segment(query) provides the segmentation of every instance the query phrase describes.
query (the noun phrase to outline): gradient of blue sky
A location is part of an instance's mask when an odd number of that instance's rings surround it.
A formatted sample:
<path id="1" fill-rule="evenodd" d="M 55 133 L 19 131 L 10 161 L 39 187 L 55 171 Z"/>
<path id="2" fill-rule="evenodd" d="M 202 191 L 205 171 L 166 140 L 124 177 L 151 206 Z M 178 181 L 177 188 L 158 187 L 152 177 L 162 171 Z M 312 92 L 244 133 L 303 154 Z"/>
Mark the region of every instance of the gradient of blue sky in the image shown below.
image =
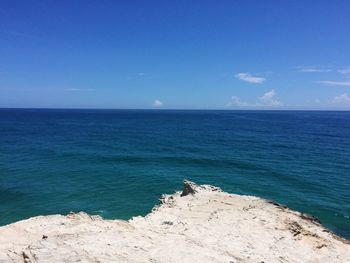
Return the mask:
<path id="1" fill-rule="evenodd" d="M 311 109 L 350 108 L 350 1 L 343 0 L 329 1 L 248 1 L 244 0 L 236 1 L 179 0 L 175 1 L 49 1 L 30 0 L 26 1 L 4 0 L 0 2 L 0 107 L 107 108 L 165 108 L 204 109 L 253 108 Z"/>

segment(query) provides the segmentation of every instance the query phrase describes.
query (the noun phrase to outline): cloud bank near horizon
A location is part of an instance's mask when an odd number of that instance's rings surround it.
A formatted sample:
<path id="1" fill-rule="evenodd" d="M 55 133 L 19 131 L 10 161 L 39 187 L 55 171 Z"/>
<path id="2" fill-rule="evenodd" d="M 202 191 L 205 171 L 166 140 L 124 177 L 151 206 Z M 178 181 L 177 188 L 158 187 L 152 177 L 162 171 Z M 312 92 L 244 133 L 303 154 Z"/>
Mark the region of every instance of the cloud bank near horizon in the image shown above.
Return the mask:
<path id="1" fill-rule="evenodd" d="M 232 96 L 230 101 L 226 104 L 227 107 L 250 108 L 260 108 L 258 107 L 265 108 L 269 108 L 282 107 L 284 104 L 280 101 L 276 99 L 275 98 L 276 94 L 275 90 L 271 90 L 266 92 L 260 97 L 255 101 L 253 102 L 242 101 L 238 96 Z"/>
<path id="2" fill-rule="evenodd" d="M 153 102 L 152 106 L 154 107 L 158 107 L 158 108 L 163 106 L 165 104 L 163 102 L 157 99 Z"/>

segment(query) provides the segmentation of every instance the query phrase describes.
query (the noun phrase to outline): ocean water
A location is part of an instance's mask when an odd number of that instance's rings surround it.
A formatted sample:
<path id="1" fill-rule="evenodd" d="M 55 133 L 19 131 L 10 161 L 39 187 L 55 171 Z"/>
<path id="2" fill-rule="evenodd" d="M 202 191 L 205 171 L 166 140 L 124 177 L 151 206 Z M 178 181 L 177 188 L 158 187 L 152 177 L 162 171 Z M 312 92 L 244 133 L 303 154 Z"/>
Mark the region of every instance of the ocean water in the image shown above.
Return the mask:
<path id="1" fill-rule="evenodd" d="M 295 209 L 318 217 L 325 226 L 350 240 L 350 112 L 274 111 L 185 111 L 151 110 L 60 110 L 0 109 L 0 226 L 33 216 L 61 213 L 66 214 L 72 211 L 85 211 L 111 219 L 127 219 L 133 216 L 147 214 L 156 203 L 162 193 L 171 193 L 181 189 L 184 178 L 200 183 L 212 184 L 232 193 L 254 195 L 274 200 Z"/>

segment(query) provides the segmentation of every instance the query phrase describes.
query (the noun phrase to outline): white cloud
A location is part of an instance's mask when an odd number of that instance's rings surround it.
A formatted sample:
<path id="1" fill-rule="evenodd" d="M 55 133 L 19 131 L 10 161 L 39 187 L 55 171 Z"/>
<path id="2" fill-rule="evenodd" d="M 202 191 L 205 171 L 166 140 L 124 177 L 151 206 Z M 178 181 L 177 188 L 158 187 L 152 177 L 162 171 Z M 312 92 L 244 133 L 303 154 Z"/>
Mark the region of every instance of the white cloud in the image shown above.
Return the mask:
<path id="1" fill-rule="evenodd" d="M 339 73 L 346 75 L 350 75 L 350 67 L 348 68 L 346 68 L 338 70 Z"/>
<path id="2" fill-rule="evenodd" d="M 350 81 L 330 81 L 327 80 L 323 81 L 317 81 L 317 83 L 333 86 L 343 86 L 350 87 Z"/>
<path id="3" fill-rule="evenodd" d="M 95 89 L 89 89 L 91 88 L 86 89 L 78 88 L 69 88 L 65 90 L 70 91 L 92 91 Z"/>
<path id="4" fill-rule="evenodd" d="M 69 88 L 66 90 L 71 91 L 79 91 L 82 89 L 78 88 Z"/>
<path id="5" fill-rule="evenodd" d="M 239 97 L 235 96 L 232 96 L 231 99 L 231 101 L 225 106 L 230 107 L 253 107 L 257 105 L 246 102 L 242 101 Z"/>
<path id="6" fill-rule="evenodd" d="M 274 90 L 272 90 L 267 92 L 262 96 L 260 98 L 261 100 L 266 101 L 271 100 L 275 95 L 276 94 Z"/>
<path id="7" fill-rule="evenodd" d="M 273 90 L 267 92 L 260 97 L 260 101 L 262 101 L 265 105 L 272 106 L 282 106 L 282 103 L 279 101 L 274 99 L 276 92 Z"/>
<path id="8" fill-rule="evenodd" d="M 146 74 L 142 72 L 139 72 L 137 75 L 140 77 L 147 75 Z"/>
<path id="9" fill-rule="evenodd" d="M 334 97 L 332 102 L 338 106 L 350 106 L 350 96 L 346 93 Z"/>
<path id="10" fill-rule="evenodd" d="M 153 102 L 152 106 L 157 107 L 162 107 L 163 106 L 163 102 L 157 99 Z"/>
<path id="11" fill-rule="evenodd" d="M 332 70 L 328 68 L 322 68 L 315 66 L 300 66 L 298 67 L 300 72 L 307 73 L 318 73 L 331 72 Z"/>
<path id="12" fill-rule="evenodd" d="M 244 108 L 244 107 L 248 108 L 267 107 L 279 107 L 283 106 L 283 103 L 275 99 L 274 98 L 276 94 L 275 90 L 271 90 L 263 94 L 258 100 L 254 102 L 250 102 L 242 101 L 239 97 L 235 96 L 232 96 L 230 102 L 225 106 L 230 107 L 240 107 Z"/>
<path id="13" fill-rule="evenodd" d="M 252 76 L 251 74 L 247 73 L 239 73 L 235 75 L 236 78 L 243 81 L 255 84 L 259 84 L 265 81 L 266 79 L 262 77 Z"/>

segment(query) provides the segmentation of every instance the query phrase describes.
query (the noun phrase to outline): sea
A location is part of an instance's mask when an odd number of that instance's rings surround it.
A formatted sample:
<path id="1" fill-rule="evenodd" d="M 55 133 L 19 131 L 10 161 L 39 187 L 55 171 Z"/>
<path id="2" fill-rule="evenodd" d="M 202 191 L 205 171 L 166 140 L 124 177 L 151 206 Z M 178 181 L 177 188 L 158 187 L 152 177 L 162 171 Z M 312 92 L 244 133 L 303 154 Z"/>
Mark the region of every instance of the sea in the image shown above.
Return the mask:
<path id="1" fill-rule="evenodd" d="M 186 179 L 202 184 L 209 184 L 221 187 L 225 191 L 237 194 L 257 196 L 278 202 L 291 208 L 319 218 L 322 224 L 340 236 L 350 239 L 350 111 L 276 111 L 136 110 L 78 110 L 48 109 L 0 109 L 0 226 L 34 216 L 84 211 L 110 219 L 129 219 L 134 216 L 147 214 L 159 201 L 159 197 L 164 193 L 172 193 L 182 189 L 182 181 Z"/>

